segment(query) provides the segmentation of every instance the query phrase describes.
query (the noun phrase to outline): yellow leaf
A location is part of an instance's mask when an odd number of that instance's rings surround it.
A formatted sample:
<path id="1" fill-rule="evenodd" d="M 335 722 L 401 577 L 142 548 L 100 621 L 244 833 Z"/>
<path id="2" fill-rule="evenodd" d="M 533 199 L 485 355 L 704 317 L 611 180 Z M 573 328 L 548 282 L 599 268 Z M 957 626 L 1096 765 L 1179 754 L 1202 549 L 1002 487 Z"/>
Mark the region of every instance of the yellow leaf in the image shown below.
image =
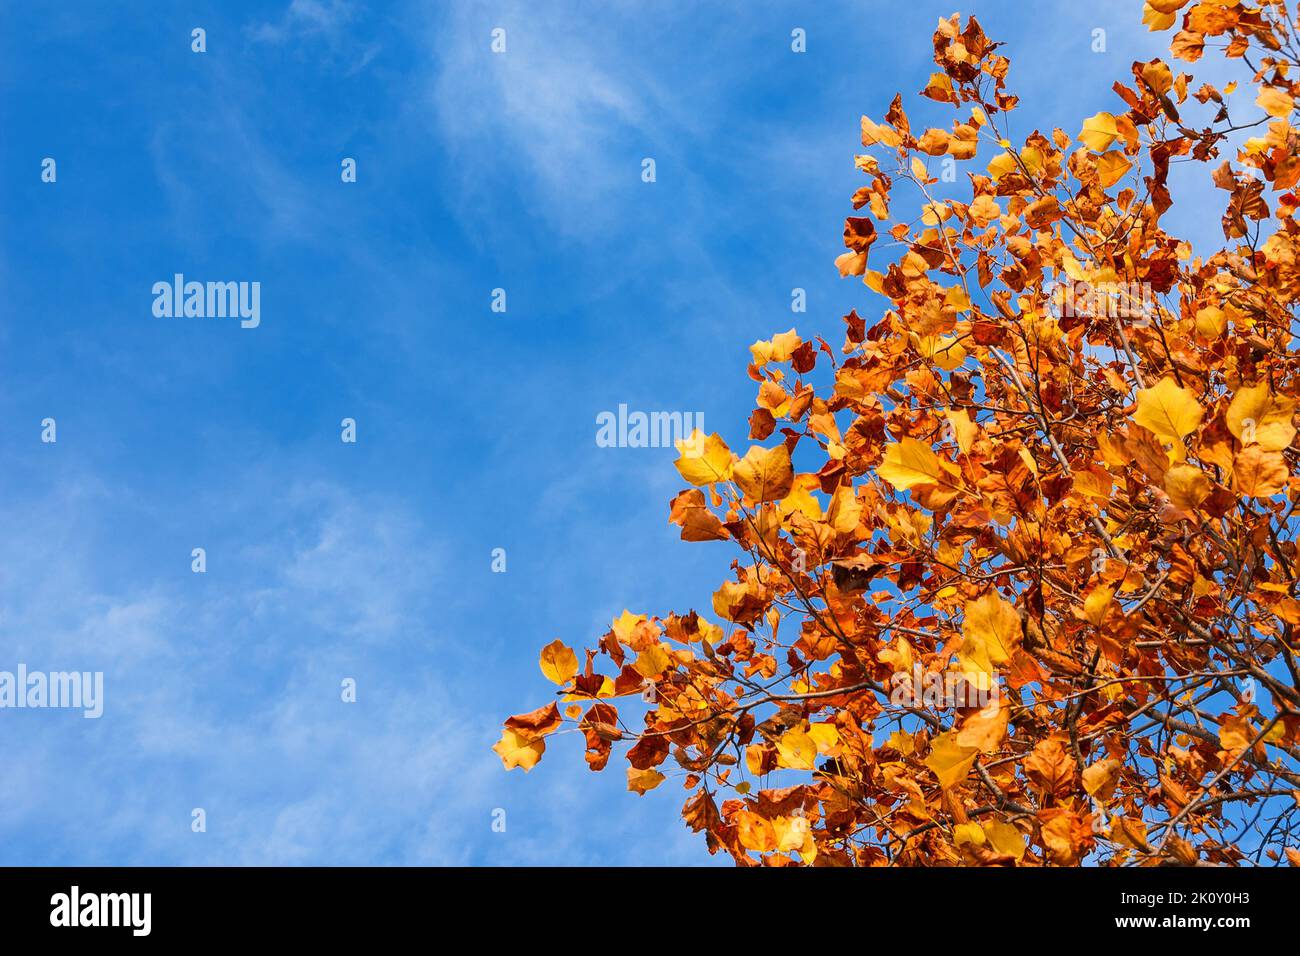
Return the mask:
<path id="1" fill-rule="evenodd" d="M 505 729 L 499 742 L 492 749 L 501 757 L 506 771 L 520 766 L 527 772 L 537 763 L 545 750 L 545 743 L 542 739 L 528 737 L 510 729 Z"/>
<path id="2" fill-rule="evenodd" d="M 984 831 L 978 823 L 969 822 L 955 825 L 953 829 L 954 845 L 959 846 L 967 844 L 981 846 L 986 843 L 986 836 Z"/>
<path id="3" fill-rule="evenodd" d="M 777 849 L 783 851 L 798 850 L 802 852 L 809 842 L 810 834 L 808 820 L 803 817 L 786 817 L 782 816 L 772 821 L 777 841 Z"/>
<path id="4" fill-rule="evenodd" d="M 898 132 L 893 127 L 886 124 L 877 124 L 864 115 L 861 119 L 861 142 L 867 147 L 880 143 L 890 147 L 897 147 L 901 145 L 902 139 Z"/>
<path id="5" fill-rule="evenodd" d="M 742 582 L 724 581 L 713 597 L 712 605 L 716 613 L 727 620 L 737 621 L 749 614 L 751 621 L 754 615 L 754 606 L 761 601 L 761 589 L 750 579 Z"/>
<path id="6" fill-rule="evenodd" d="M 1002 211 L 996 200 L 986 194 L 981 194 L 969 205 L 968 212 L 970 216 L 981 229 L 987 226 L 994 220 L 1002 216 Z"/>
<path id="7" fill-rule="evenodd" d="M 1077 865 L 1079 861 L 1083 830 L 1079 824 L 1079 818 L 1073 813 L 1062 808 L 1055 808 L 1044 812 L 1041 816 L 1042 824 L 1039 830 L 1039 837 L 1048 852 L 1048 859 L 1058 865 L 1070 866 Z"/>
<path id="8" fill-rule="evenodd" d="M 878 475 L 899 490 L 907 490 L 919 484 L 937 484 L 945 481 L 945 468 L 930 446 L 913 438 L 903 438 L 900 442 L 887 445 L 883 462 L 875 469 Z"/>
<path id="9" fill-rule="evenodd" d="M 922 224 L 930 226 L 935 226 L 951 217 L 953 213 L 951 207 L 944 203 L 925 203 L 922 207 Z"/>
<path id="10" fill-rule="evenodd" d="M 693 485 L 701 486 L 727 480 L 731 478 L 733 454 L 716 432 L 707 438 L 697 428 L 688 439 L 675 443 L 681 457 L 674 463 L 682 477 Z"/>
<path id="11" fill-rule="evenodd" d="M 784 363 L 788 361 L 795 350 L 802 344 L 802 340 L 793 328 L 786 332 L 775 335 L 771 340 L 755 342 L 750 348 L 756 366 L 761 367 L 770 362 Z"/>
<path id="12" fill-rule="evenodd" d="M 922 336 L 912 333 L 911 337 L 914 345 L 921 354 L 946 371 L 952 371 L 963 365 L 968 353 L 955 336 Z"/>
<path id="13" fill-rule="evenodd" d="M 1258 445 L 1249 445 L 1236 456 L 1233 467 L 1234 488 L 1241 494 L 1257 497 L 1270 497 L 1286 489 L 1289 473 L 1286 462 L 1281 452 L 1267 450 Z"/>
<path id="14" fill-rule="evenodd" d="M 995 592 L 990 592 L 973 601 L 967 602 L 964 612 L 962 658 L 976 664 L 976 669 L 991 672 L 988 666 L 1007 662 L 1023 637 L 1020 618 L 1013 605 Z"/>
<path id="15" fill-rule="evenodd" d="M 1227 327 L 1227 316 L 1223 310 L 1214 306 L 1207 306 L 1197 311 L 1195 317 L 1196 329 L 1201 336 L 1208 339 L 1217 339 L 1223 335 Z"/>
<path id="16" fill-rule="evenodd" d="M 1288 117 L 1294 109 L 1294 98 L 1287 93 L 1274 87 L 1263 87 L 1256 100 L 1256 104 L 1262 108 L 1268 115 L 1280 118 Z"/>
<path id="17" fill-rule="evenodd" d="M 1061 265 L 1060 267 L 1073 282 L 1077 283 L 1086 281 L 1087 276 L 1076 257 L 1066 248 L 1062 253 Z"/>
<path id="18" fill-rule="evenodd" d="M 933 771 L 944 789 L 950 789 L 964 781 L 975 760 L 978 750 L 974 747 L 963 746 L 957 741 L 957 731 L 948 731 L 934 738 L 931 742 L 931 750 L 925 761 L 926 766 Z"/>
<path id="19" fill-rule="evenodd" d="M 658 676 L 671 664 L 671 659 L 661 646 L 656 644 L 641 651 L 633 665 L 634 669 L 640 674 L 648 679 Z"/>
<path id="20" fill-rule="evenodd" d="M 624 612 L 612 622 L 611 628 L 622 643 L 630 644 L 637 628 L 640 623 L 646 620 L 646 614 L 634 614 L 625 608 Z"/>
<path id="21" fill-rule="evenodd" d="M 1112 757 L 1094 763 L 1082 772 L 1082 780 L 1085 791 L 1090 795 L 1103 802 L 1109 800 L 1114 790 L 1122 764 L 1118 759 Z"/>
<path id="22" fill-rule="evenodd" d="M 627 769 L 627 778 L 628 790 L 643 795 L 656 787 L 666 779 L 664 775 L 653 769 L 638 770 L 630 765 Z"/>
<path id="23" fill-rule="evenodd" d="M 1164 13 L 1155 8 L 1149 0 L 1144 6 L 1142 22 L 1148 25 L 1149 31 L 1153 32 L 1165 30 L 1172 26 L 1176 19 L 1174 13 Z"/>
<path id="24" fill-rule="evenodd" d="M 771 412 L 774 418 L 784 417 L 790 409 L 793 397 L 775 381 L 765 380 L 760 387 L 757 399 L 758 406 Z"/>
<path id="25" fill-rule="evenodd" d="M 1134 819 L 1116 815 L 1112 819 L 1111 835 L 1118 842 L 1136 849 L 1149 849 L 1146 839 L 1148 827 L 1141 819 Z"/>
<path id="26" fill-rule="evenodd" d="M 845 534 L 853 532 L 857 526 L 861 515 L 862 509 L 851 486 L 842 485 L 836 491 L 831 500 L 826 516 L 826 520 L 837 533 Z"/>
<path id="27" fill-rule="evenodd" d="M 578 673 L 579 665 L 574 651 L 558 640 L 556 640 L 542 649 L 539 662 L 542 672 L 549 680 L 558 685 L 564 685 Z"/>
<path id="28" fill-rule="evenodd" d="M 1108 188 L 1118 182 L 1132 168 L 1132 163 L 1118 150 L 1105 153 L 1097 158 L 1097 165 L 1100 178 L 1103 188 Z"/>
<path id="29" fill-rule="evenodd" d="M 1027 448 L 1021 446 L 1018 451 L 1019 456 L 1033 475 L 1037 476 L 1039 472 L 1036 460 Z"/>
<path id="30" fill-rule="evenodd" d="M 1035 147 L 1027 146 L 1018 153 L 1020 162 L 1031 175 L 1036 176 L 1040 175 L 1044 168 L 1045 164 L 1042 152 Z M 1009 148 L 1010 143 L 1003 143 L 1005 147 Z"/>
<path id="31" fill-rule="evenodd" d="M 1093 116 L 1085 120 L 1079 138 L 1089 149 L 1095 152 L 1103 152 L 1108 148 L 1118 135 L 1115 117 L 1109 112 L 1099 112 Z"/>
<path id="32" fill-rule="evenodd" d="M 814 769 L 817 752 L 816 741 L 806 733 L 796 729 L 786 732 L 777 743 L 778 762 L 779 766 L 795 769 L 810 770 Z"/>
<path id="33" fill-rule="evenodd" d="M 1203 411 L 1195 392 L 1177 385 L 1172 377 L 1165 377 L 1154 387 L 1137 390 L 1137 410 L 1133 420 L 1167 442 L 1173 443 L 1176 455 L 1184 455 L 1181 444 L 1183 437 L 1195 431 L 1202 421 Z"/>
<path id="34" fill-rule="evenodd" d="M 1164 479 L 1164 488 L 1170 499 L 1176 507 L 1186 510 L 1195 509 L 1211 492 L 1211 482 L 1199 467 L 1184 463 L 1175 465 L 1166 472 Z"/>
<path id="35" fill-rule="evenodd" d="M 1172 73 L 1167 64 L 1157 60 L 1151 63 L 1143 64 L 1140 71 L 1142 78 L 1152 90 L 1158 94 L 1167 94 L 1172 87 L 1173 80 Z"/>
<path id="36" fill-rule="evenodd" d="M 999 749 L 1005 736 L 1009 720 L 1009 707 L 1005 706 L 1001 698 L 995 698 L 984 707 L 965 719 L 957 733 L 956 743 L 961 747 L 975 747 L 978 751 L 988 753 Z"/>
<path id="37" fill-rule="evenodd" d="M 895 750 L 904 756 L 909 756 L 915 751 L 915 739 L 912 734 L 905 731 L 898 730 L 893 732 L 889 738 L 885 742 L 884 746 Z"/>
<path id="38" fill-rule="evenodd" d="M 853 275 L 863 275 L 866 271 L 867 254 L 863 252 L 855 252 L 849 251 L 838 256 L 834 263 L 841 277 Z"/>
<path id="39" fill-rule="evenodd" d="M 951 427 L 960 451 L 965 454 L 969 453 L 981 430 L 978 425 L 973 422 L 965 409 L 947 409 L 944 414 Z"/>
<path id="40" fill-rule="evenodd" d="M 1100 626 L 1113 601 L 1114 589 L 1103 585 L 1097 585 L 1091 590 L 1084 602 L 1084 618 L 1095 626 Z"/>
<path id="41" fill-rule="evenodd" d="M 1246 718 L 1237 716 L 1223 720 L 1219 730 L 1219 738 L 1220 744 L 1225 751 L 1241 751 L 1249 747 L 1255 735 L 1255 732 Z"/>
<path id="42" fill-rule="evenodd" d="M 743 810 L 736 814 L 737 836 L 742 846 L 749 850 L 761 853 L 769 852 L 777 848 L 777 840 L 776 833 L 771 821 L 749 810 Z"/>
<path id="43" fill-rule="evenodd" d="M 783 499 L 792 489 L 794 477 L 788 450 L 783 443 L 769 450 L 752 445 L 742 460 L 733 465 L 732 478 L 750 498 L 756 501 L 769 501 Z"/>
<path id="44" fill-rule="evenodd" d="M 782 501 L 780 507 L 782 514 L 790 514 L 797 511 L 814 521 L 821 521 L 823 514 L 820 502 L 809 493 L 808 487 L 802 484 L 802 479 Z"/>
<path id="45" fill-rule="evenodd" d="M 944 73 L 937 72 L 930 75 L 926 88 L 926 95 L 930 95 L 929 91 L 933 90 L 937 93 L 945 93 L 950 94 L 954 91 L 951 79 Z"/>
<path id="46" fill-rule="evenodd" d="M 1017 170 L 1018 166 L 1015 156 L 1008 152 L 996 156 L 988 165 L 988 171 L 992 179 L 996 182 L 1008 174 Z"/>
<path id="47" fill-rule="evenodd" d="M 983 828 L 991 846 L 999 854 L 1019 860 L 1025 855 L 1026 846 L 1023 836 L 1013 825 L 997 820 L 983 824 Z"/>
<path id="48" fill-rule="evenodd" d="M 839 732 L 835 724 L 828 722 L 812 723 L 807 734 L 815 743 L 816 748 L 819 753 L 824 753 L 838 745 L 840 738 Z"/>
<path id="49" fill-rule="evenodd" d="M 1296 403 L 1288 397 L 1271 395 L 1267 383 L 1256 386 L 1241 388 L 1235 393 L 1225 416 L 1227 425 L 1232 434 L 1244 445 L 1256 444 L 1265 450 L 1278 451 L 1288 448 L 1295 436 L 1296 430 L 1292 423 Z"/>

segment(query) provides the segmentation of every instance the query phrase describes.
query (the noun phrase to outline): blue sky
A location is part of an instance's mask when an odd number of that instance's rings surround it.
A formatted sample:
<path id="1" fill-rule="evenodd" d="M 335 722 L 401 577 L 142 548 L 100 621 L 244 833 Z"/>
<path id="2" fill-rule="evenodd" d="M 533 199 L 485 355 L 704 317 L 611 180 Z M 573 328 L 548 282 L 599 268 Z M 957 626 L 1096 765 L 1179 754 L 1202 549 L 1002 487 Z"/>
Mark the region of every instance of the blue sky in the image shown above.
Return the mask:
<path id="1" fill-rule="evenodd" d="M 705 609 L 732 556 L 724 544 L 683 544 L 666 521 L 668 499 L 681 487 L 668 449 L 597 448 L 594 416 L 625 402 L 631 409 L 703 412 L 709 430 L 742 447 L 753 390 L 744 373 L 748 343 L 789 328 L 842 341 L 842 313 L 871 305 L 861 284 L 839 280 L 832 263 L 854 188 L 859 115 L 882 116 L 895 90 L 912 97 L 931 73 L 930 34 L 952 0 L 727 3 L 267 2 L 0 4 L 0 669 L 104 670 L 104 718 L 54 710 L 0 711 L 0 864 L 698 864 L 715 862 L 677 819 L 683 792 L 671 782 L 644 797 L 627 793 L 620 766 L 591 775 L 574 737 L 558 738 L 532 773 L 504 773 L 491 749 L 503 718 L 549 700 L 536 652 L 552 639 L 591 643 L 618 613 Z M 1077 130 L 1082 117 L 1117 104 L 1109 84 L 1163 48 L 1124 0 L 1050 11 L 1015 0 L 981 0 L 967 6 L 1013 58 L 1011 85 L 1025 100 L 1012 127 Z M 153 316 L 151 286 L 179 272 L 194 280 L 261 282 L 261 323 Z M 790 314 L 793 287 L 807 289 L 807 314 Z M 339 182 L 342 158 L 357 159 L 358 182 Z M 342 678 L 358 681 L 358 703 L 339 701 Z M 357 420 L 358 442 L 340 442 L 342 418 Z M 208 572 L 191 573 L 193 547 L 207 549 Z M 1108 30 L 1108 52 L 1090 52 L 1094 27 Z M 491 550 L 506 548 L 508 572 L 491 573 Z M 57 183 L 41 182 L 42 158 L 57 160 Z M 57 420 L 57 444 L 40 442 L 44 418 Z M 506 289 L 508 312 L 490 311 L 492 289 Z M 790 51 L 793 28 L 807 30 L 807 53 Z M 207 811 L 207 833 L 190 832 L 194 807 Z M 192 28 L 206 29 L 207 52 L 191 52 Z M 1174 207 L 1170 225 L 1187 225 L 1198 210 Z M 655 158 L 657 182 L 641 182 L 642 158 Z M 488 49 L 496 27 L 506 29 L 506 54 Z M 492 832 L 494 809 L 507 810 L 506 833 Z M 1191 232 L 1213 237 L 1217 213 Z"/>

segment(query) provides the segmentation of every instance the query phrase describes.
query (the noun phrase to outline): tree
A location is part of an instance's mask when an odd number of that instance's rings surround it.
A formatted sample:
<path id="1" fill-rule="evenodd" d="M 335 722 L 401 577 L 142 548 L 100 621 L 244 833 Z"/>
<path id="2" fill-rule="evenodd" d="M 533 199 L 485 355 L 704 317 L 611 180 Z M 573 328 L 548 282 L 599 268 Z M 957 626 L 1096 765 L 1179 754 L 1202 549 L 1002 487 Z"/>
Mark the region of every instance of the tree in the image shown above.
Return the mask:
<path id="1" fill-rule="evenodd" d="M 549 734 L 569 724 L 582 732 L 593 771 L 625 748 L 629 789 L 644 793 L 680 770 L 686 824 L 741 865 L 1147 865 L 1300 862 L 1300 675 L 1297 665 L 1300 476 L 1293 420 L 1300 381 L 1294 332 L 1300 283 L 1295 110 L 1300 43 L 1284 2 L 1147 0 L 1142 17 L 1152 31 L 1173 29 L 1172 56 L 1193 64 L 1209 49 L 1241 67 L 1243 92 L 1199 84 L 1161 59 L 1132 64 L 1132 78 L 1113 85 L 1122 105 L 1085 119 L 1075 139 L 1060 129 L 1012 143 L 1007 60 L 974 19 L 939 21 L 925 97 L 955 111 L 951 127 L 914 130 L 897 96 L 880 122 L 862 118 L 864 186 L 855 192 L 837 267 L 870 289 L 873 321 L 850 311 L 841 348 L 790 331 L 753 344 L 749 377 L 759 384 L 746 453 L 737 457 L 717 434 L 681 443 L 677 468 L 690 487 L 672 499 L 669 519 L 687 541 L 728 541 L 741 552 L 712 600 L 713 622 L 694 612 L 661 618 L 623 613 L 583 661 L 558 640 L 542 651 L 541 665 L 563 699 L 508 720 L 498 750 L 507 768 L 536 764 Z M 1174 162 L 1205 170 L 1198 198 L 1223 194 L 1223 247 L 1207 255 L 1164 230 Z M 935 174 L 950 162 L 966 171 L 959 201 Z M 903 186 L 920 218 L 896 217 L 895 187 Z"/>

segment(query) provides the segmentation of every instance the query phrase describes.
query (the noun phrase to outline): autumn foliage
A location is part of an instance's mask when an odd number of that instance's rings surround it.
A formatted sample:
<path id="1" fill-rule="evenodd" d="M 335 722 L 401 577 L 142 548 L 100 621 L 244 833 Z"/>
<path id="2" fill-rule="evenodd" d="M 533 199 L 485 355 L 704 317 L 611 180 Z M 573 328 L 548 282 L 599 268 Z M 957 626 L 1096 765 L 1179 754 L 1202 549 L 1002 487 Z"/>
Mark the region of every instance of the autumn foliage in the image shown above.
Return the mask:
<path id="1" fill-rule="evenodd" d="M 687 541 L 726 541 L 737 555 L 707 614 L 623 614 L 582 658 L 558 640 L 540 655 L 559 700 L 509 719 L 496 749 L 507 767 L 533 767 L 556 732 L 579 731 L 593 771 L 620 755 L 631 791 L 685 785 L 684 823 L 741 865 L 1010 865 L 1300 864 L 1300 673 L 1297 669 L 1300 475 L 1294 416 L 1300 385 L 1295 309 L 1300 292 L 1296 107 L 1300 61 L 1296 16 L 1283 2 L 1148 0 L 1140 15 L 1151 30 L 1171 32 L 1171 59 L 1137 63 L 1114 86 L 1115 110 L 1013 142 L 1009 61 L 974 19 L 941 21 L 932 39 L 936 67 L 920 95 L 954 117 L 933 128 L 914 127 L 897 97 L 880 120 L 862 119 L 861 174 L 837 267 L 866 285 L 839 347 L 789 331 L 750 347 L 757 398 L 743 455 L 712 434 L 681 444 L 677 467 L 689 487 L 672 499 L 669 518 Z M 1199 249 L 1165 230 L 1175 164 L 1203 236 L 1224 236 L 1220 248 Z M 1238 80 L 1220 90 L 1183 72 L 1212 57 L 1240 70 Z"/>

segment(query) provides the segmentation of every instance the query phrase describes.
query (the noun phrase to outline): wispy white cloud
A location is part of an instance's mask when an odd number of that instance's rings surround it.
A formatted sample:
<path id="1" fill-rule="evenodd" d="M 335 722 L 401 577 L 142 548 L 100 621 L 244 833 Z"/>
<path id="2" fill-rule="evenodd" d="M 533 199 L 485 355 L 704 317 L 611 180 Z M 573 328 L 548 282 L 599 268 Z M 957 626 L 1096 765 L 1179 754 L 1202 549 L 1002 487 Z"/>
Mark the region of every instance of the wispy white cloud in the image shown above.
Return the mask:
<path id="1" fill-rule="evenodd" d="M 316 35 L 337 36 L 355 16 L 355 5 L 343 0 L 292 0 L 278 20 L 257 23 L 248 28 L 249 36 L 256 41 L 272 43 L 283 43 L 293 39 Z"/>
<path id="2" fill-rule="evenodd" d="M 454 4 L 426 28 L 433 54 L 428 92 L 439 138 L 458 160 L 463 205 L 472 207 L 503 169 L 511 170 L 535 208 L 564 232 L 578 232 L 608 220 L 611 194 L 639 183 L 641 159 L 665 143 L 664 130 L 690 121 L 689 112 L 644 59 L 626 56 L 636 19 L 618 5 L 601 8 L 601 17 L 575 17 L 572 11 L 546 5 L 506 3 L 487 15 L 481 8 Z M 492 30 L 505 30 L 505 53 L 491 53 Z"/>
<path id="3" fill-rule="evenodd" d="M 66 711 L 0 711 L 0 740 L 9 766 L 0 811 L 0 862 L 108 864 L 313 864 L 594 863 L 692 854 L 686 846 L 654 847 L 625 833 L 649 804 L 631 801 L 615 771 L 594 785 L 576 752 L 567 752 L 523 780 L 505 773 L 490 748 L 502 719 L 484 699 L 482 680 L 499 662 L 458 636 L 429 635 L 427 607 L 439 601 L 446 551 L 429 525 L 401 504 L 322 482 L 275 482 L 273 470 L 225 496 L 206 494 L 202 507 L 238 523 L 238 537 L 258 542 L 241 551 L 212 549 L 206 581 L 180 562 L 174 579 L 114 586 L 96 527 L 117 507 L 132 504 L 130 493 L 79 495 L 73 482 L 37 500 L 1 509 L 0 566 L 26 570 L 0 583 L 5 658 L 0 667 L 105 670 L 105 714 L 97 721 Z M 190 813 L 197 806 L 207 811 L 207 833 L 192 833 Z M 357 703 L 340 700 L 342 678 L 357 680 Z M 493 810 L 509 812 L 507 832 L 492 832 Z M 659 817 L 676 810 L 661 800 Z M 578 750 L 567 738 L 556 749 Z"/>
<path id="4" fill-rule="evenodd" d="M 278 18 L 252 23 L 244 30 L 252 43 L 285 48 L 296 48 L 299 53 L 309 49 L 317 61 L 322 58 L 342 69 L 345 76 L 355 76 L 367 68 L 383 51 L 383 44 L 372 37 L 365 24 L 369 11 L 366 7 L 351 0 L 293 0 Z"/>

